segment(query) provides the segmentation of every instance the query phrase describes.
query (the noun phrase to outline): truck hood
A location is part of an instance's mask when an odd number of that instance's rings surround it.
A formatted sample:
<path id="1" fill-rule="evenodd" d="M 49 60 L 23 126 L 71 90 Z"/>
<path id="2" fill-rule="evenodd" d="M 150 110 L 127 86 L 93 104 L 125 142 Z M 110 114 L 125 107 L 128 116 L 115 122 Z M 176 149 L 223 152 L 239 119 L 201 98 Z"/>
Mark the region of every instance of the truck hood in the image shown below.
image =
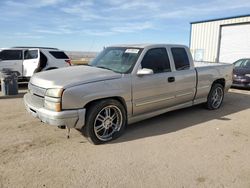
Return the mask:
<path id="1" fill-rule="evenodd" d="M 62 68 L 53 70 L 45 71 L 40 73 L 34 74 L 31 78 L 30 83 L 39 87 L 44 88 L 68 88 L 77 85 L 94 82 L 119 78 L 123 75 L 116 73 L 110 70 L 100 68 L 81 65 L 82 66 L 75 66 Z"/>

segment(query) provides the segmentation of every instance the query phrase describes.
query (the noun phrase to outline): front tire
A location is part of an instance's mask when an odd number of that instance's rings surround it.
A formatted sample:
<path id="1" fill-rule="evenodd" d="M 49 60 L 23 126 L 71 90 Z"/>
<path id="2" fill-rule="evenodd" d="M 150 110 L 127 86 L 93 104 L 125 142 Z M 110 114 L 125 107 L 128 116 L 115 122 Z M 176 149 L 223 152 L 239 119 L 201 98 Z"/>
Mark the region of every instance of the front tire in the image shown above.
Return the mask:
<path id="1" fill-rule="evenodd" d="M 216 83 L 215 85 L 214 83 L 209 93 L 207 100 L 206 107 L 210 110 L 214 110 L 219 109 L 223 101 L 224 97 L 224 87 L 220 84 Z"/>
<path id="2" fill-rule="evenodd" d="M 126 112 L 122 104 L 119 102 L 115 100 L 111 99 L 105 99 L 107 100 L 103 100 L 95 102 L 87 109 L 86 123 L 82 130 L 83 134 L 87 137 L 90 142 L 94 144 L 101 144 L 115 139 L 120 136 L 123 132 L 125 128 L 126 124 Z"/>

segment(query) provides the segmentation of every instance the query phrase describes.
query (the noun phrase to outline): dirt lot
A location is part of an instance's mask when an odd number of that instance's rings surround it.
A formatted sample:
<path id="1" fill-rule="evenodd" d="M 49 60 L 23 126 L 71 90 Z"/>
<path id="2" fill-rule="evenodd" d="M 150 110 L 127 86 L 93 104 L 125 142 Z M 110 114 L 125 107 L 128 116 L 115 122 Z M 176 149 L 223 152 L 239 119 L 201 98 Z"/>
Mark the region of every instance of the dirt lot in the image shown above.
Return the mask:
<path id="1" fill-rule="evenodd" d="M 233 187 L 250 187 L 250 91 L 233 89 L 226 97 L 222 108 L 216 111 L 209 111 L 200 106 L 190 108 L 169 113 L 129 126 L 123 136 L 115 141 L 105 145 L 96 146 L 89 144 L 83 136 L 76 130 L 72 130 L 70 139 L 66 139 L 66 131 L 43 124 L 26 113 L 23 105 L 22 96 L 25 91 L 23 89 L 18 97 L 10 98 L 0 97 L 0 153 L 0 187 L 53 187 L 138 187 Z"/>

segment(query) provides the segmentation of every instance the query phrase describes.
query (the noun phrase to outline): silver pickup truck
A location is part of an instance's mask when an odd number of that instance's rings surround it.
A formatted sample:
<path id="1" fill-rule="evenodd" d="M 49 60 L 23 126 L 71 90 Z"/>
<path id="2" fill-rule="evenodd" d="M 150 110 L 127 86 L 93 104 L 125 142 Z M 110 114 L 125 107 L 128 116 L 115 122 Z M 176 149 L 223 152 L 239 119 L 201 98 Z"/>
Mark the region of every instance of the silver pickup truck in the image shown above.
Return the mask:
<path id="1" fill-rule="evenodd" d="M 116 138 L 123 132 L 126 125 L 132 123 L 142 120 L 170 111 L 191 106 L 196 104 L 205 103 L 208 109 L 213 110 L 218 109 L 221 105 L 224 97 L 224 93 L 228 91 L 232 83 L 232 75 L 233 65 L 228 64 L 202 63 L 194 63 L 189 50 L 186 46 L 180 45 L 155 44 L 153 45 L 123 45 L 107 47 L 88 65 L 69 67 L 36 74 L 30 80 L 28 93 L 24 96 L 24 100 L 27 111 L 42 121 L 51 125 L 60 126 L 65 126 L 69 128 L 75 128 L 82 131 L 85 136 L 94 144 L 98 144 L 106 142 Z"/>

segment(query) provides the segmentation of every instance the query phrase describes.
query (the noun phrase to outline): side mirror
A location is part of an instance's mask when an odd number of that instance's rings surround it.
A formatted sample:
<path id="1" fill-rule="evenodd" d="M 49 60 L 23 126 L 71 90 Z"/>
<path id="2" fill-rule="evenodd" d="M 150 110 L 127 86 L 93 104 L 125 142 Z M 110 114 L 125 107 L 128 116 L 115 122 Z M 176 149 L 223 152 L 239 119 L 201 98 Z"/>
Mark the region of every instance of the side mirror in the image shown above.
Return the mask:
<path id="1" fill-rule="evenodd" d="M 139 76 L 150 75 L 154 74 L 154 73 L 152 69 L 143 68 L 143 69 L 138 70 L 137 75 Z"/>

